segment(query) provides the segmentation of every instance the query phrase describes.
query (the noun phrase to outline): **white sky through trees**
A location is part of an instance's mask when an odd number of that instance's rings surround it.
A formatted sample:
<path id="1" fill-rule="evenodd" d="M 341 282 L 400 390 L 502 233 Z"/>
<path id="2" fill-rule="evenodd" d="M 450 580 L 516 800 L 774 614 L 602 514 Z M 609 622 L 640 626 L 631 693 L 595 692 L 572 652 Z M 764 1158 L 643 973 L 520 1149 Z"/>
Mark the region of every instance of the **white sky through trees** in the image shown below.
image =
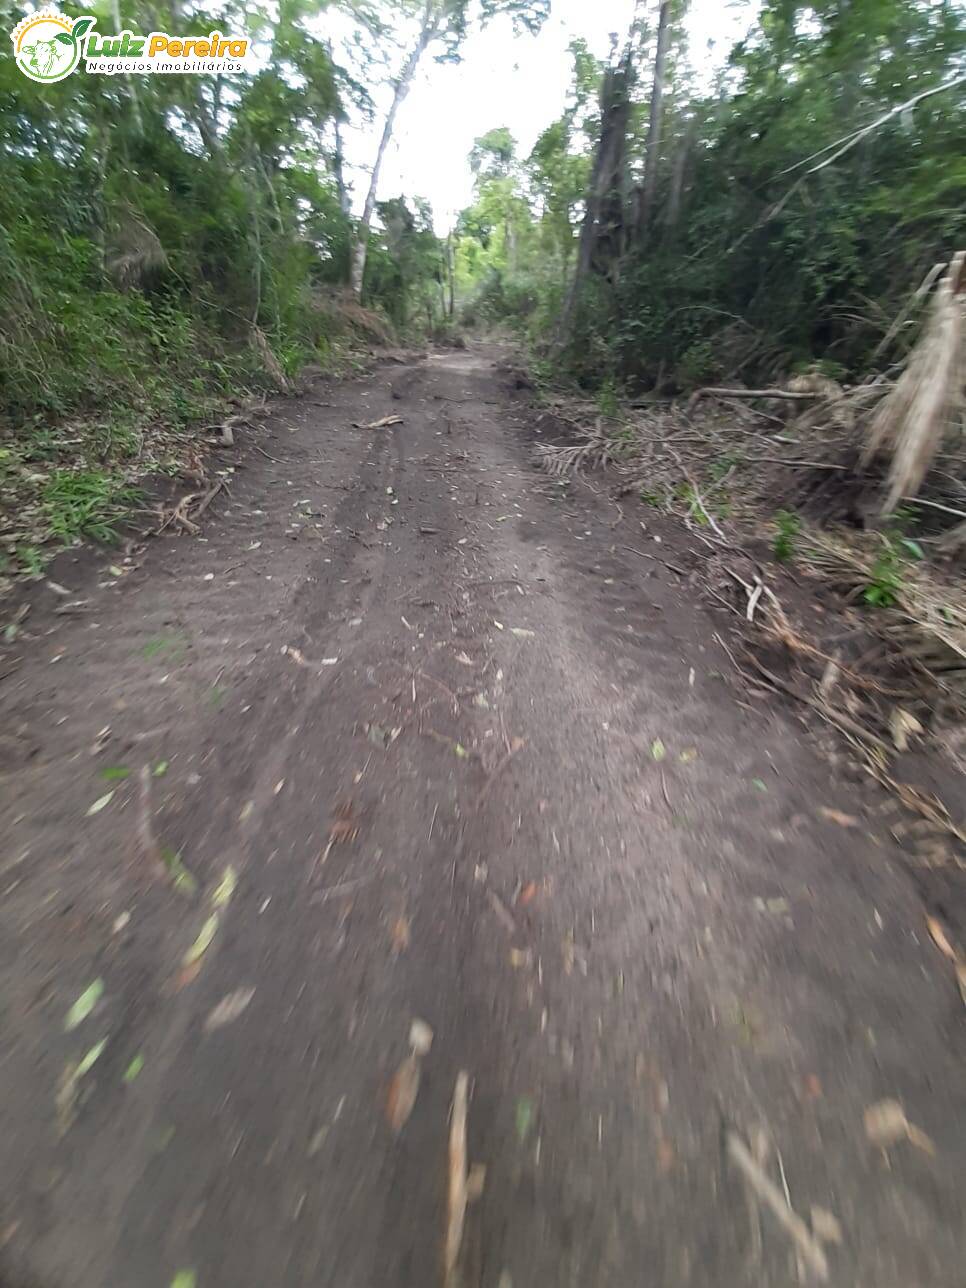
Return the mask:
<path id="1" fill-rule="evenodd" d="M 552 0 L 552 15 L 538 36 L 514 35 L 509 20 L 500 19 L 481 31 L 475 29 L 463 45 L 460 64 L 438 64 L 427 56 L 400 111 L 396 134 L 385 159 L 380 185 L 379 200 L 401 195 L 426 198 L 432 206 L 438 233 L 451 227 L 457 212 L 471 203 L 473 180 L 467 158 L 475 138 L 495 127 L 507 126 L 517 140 L 519 153 L 526 156 L 538 136 L 563 110 L 573 69 L 568 45 L 575 37 L 583 37 L 596 57 L 607 57 L 613 32 L 623 41 L 633 13 L 635 0 Z M 690 61 L 704 83 L 728 56 L 732 44 L 746 32 L 759 8 L 755 0 L 692 0 L 687 20 Z M 388 94 L 373 92 L 380 115 L 370 126 L 356 121 L 345 130 L 344 146 L 355 211 L 360 211 Z"/>

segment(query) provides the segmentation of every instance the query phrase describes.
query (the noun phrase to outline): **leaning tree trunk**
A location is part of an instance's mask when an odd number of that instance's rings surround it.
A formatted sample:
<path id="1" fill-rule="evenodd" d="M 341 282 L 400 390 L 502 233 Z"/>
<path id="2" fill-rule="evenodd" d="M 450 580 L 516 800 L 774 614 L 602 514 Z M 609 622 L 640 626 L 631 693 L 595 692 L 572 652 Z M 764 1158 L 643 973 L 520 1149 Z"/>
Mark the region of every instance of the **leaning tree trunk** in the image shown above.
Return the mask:
<path id="1" fill-rule="evenodd" d="M 351 266 L 351 291 L 357 299 L 361 299 L 371 221 L 375 205 L 381 168 L 386 150 L 391 140 L 398 111 L 409 90 L 422 55 L 437 33 L 440 17 L 432 0 L 426 0 L 423 12 L 419 36 L 405 63 L 395 84 L 392 102 L 387 115 L 371 175 L 362 216 L 357 231 Z"/>
<path id="2" fill-rule="evenodd" d="M 583 286 L 593 267 L 604 268 L 599 255 L 600 244 L 605 237 L 621 230 L 611 227 L 614 217 L 613 202 L 621 199 L 627 131 L 630 113 L 630 90 L 634 75 L 629 51 L 617 67 L 605 72 L 600 91 L 601 132 L 594 158 L 579 242 L 576 268 L 564 301 L 558 326 L 555 346 L 559 352 L 571 341 L 577 305 Z M 605 210 L 610 217 L 606 222 L 603 217 Z"/>
<path id="3" fill-rule="evenodd" d="M 662 0 L 659 16 L 659 22 L 653 81 L 650 104 L 648 133 L 645 154 L 644 177 L 638 215 L 638 232 L 641 236 L 646 232 L 652 213 L 656 190 L 662 128 L 664 88 L 666 60 L 670 34 L 670 20 L 671 0 Z"/>

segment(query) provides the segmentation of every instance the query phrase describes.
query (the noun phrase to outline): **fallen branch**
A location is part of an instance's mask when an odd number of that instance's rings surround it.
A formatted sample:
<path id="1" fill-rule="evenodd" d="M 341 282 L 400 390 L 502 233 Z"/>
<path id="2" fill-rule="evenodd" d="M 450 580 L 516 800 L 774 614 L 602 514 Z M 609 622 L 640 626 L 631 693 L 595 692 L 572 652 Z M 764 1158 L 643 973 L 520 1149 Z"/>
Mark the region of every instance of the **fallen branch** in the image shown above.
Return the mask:
<path id="1" fill-rule="evenodd" d="M 783 1193 L 769 1178 L 734 1131 L 728 1131 L 726 1137 L 727 1153 L 730 1161 L 734 1163 L 757 1198 L 769 1209 L 792 1240 L 803 1258 L 818 1278 L 823 1282 L 828 1279 L 829 1269 L 824 1249 L 803 1221 L 793 1209 Z"/>
<path id="2" fill-rule="evenodd" d="M 820 399 L 827 396 L 826 391 L 797 391 L 778 389 L 749 390 L 718 387 L 703 387 L 694 391 L 688 400 L 687 407 L 688 412 L 704 397 L 732 398 L 745 400 L 763 398 L 799 401 Z"/>
<path id="3" fill-rule="evenodd" d="M 390 415 L 366 424 L 352 422 L 352 427 L 357 429 L 370 430 L 381 428 L 390 427 L 404 423 L 402 417 L 398 415 Z"/>
<path id="4" fill-rule="evenodd" d="M 448 1178 L 447 1205 L 443 1260 L 443 1288 L 458 1288 L 457 1269 L 461 1247 L 468 1198 L 467 1187 L 467 1123 L 469 1076 L 464 1070 L 457 1075 L 452 1104 L 448 1152 Z"/>

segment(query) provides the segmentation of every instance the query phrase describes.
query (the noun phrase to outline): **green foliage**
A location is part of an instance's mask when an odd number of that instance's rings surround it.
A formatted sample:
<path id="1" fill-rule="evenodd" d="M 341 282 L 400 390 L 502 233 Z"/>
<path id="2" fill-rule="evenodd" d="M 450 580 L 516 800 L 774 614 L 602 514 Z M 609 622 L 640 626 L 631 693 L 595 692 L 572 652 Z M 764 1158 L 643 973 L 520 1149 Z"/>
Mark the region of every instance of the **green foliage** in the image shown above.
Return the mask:
<path id="1" fill-rule="evenodd" d="M 43 566 L 43 543 L 68 543 L 81 536 L 108 541 L 133 493 L 124 480 L 138 469 L 177 470 L 192 429 L 214 418 L 227 397 L 272 388 L 272 377 L 251 342 L 253 324 L 260 328 L 285 374 L 295 376 L 305 364 L 337 365 L 351 345 L 389 337 L 386 313 L 403 328 L 434 326 L 442 316 L 443 253 L 425 205 L 384 202 L 382 227 L 373 231 L 365 310 L 339 307 L 339 290 L 348 277 L 354 229 L 341 191 L 334 124 L 344 116 L 344 98 L 366 105 L 366 87 L 337 65 L 313 7 L 298 0 L 273 11 L 227 3 L 190 11 L 164 0 L 134 26 L 203 35 L 213 28 L 249 34 L 258 43 L 258 70 L 238 77 L 72 75 L 56 85 L 35 85 L 8 58 L 0 61 L 0 548 L 7 570 Z M 388 6 L 347 4 L 364 46 L 389 24 Z M 486 17 L 505 11 L 525 25 L 540 21 L 543 5 L 524 0 L 492 0 Z M 437 0 L 447 8 L 448 31 L 457 33 L 469 10 L 458 0 Z M 111 34 L 115 25 L 110 7 L 97 7 L 98 31 Z M 6 7 L 3 27 L 9 32 L 22 14 Z"/>
<path id="2" fill-rule="evenodd" d="M 897 544 L 887 536 L 883 536 L 879 552 L 870 571 L 869 581 L 863 592 L 864 602 L 871 606 L 884 607 L 894 604 L 902 591 L 903 583 L 903 563 Z"/>
<path id="3" fill-rule="evenodd" d="M 606 377 L 599 386 L 596 393 L 596 401 L 598 410 L 603 417 L 613 419 L 618 418 L 620 407 L 620 399 L 618 387 L 613 377 Z"/>
<path id="4" fill-rule="evenodd" d="M 892 605 L 900 598 L 904 585 L 906 568 L 910 562 L 924 559 L 924 552 L 918 542 L 906 535 L 905 529 L 913 517 L 910 511 L 902 509 L 895 512 L 889 531 L 879 534 L 879 550 L 870 570 L 869 581 L 863 592 L 864 602 L 872 606 L 884 607 Z"/>
<path id="5" fill-rule="evenodd" d="M 137 492 L 115 476 L 103 471 L 58 469 L 49 474 L 41 494 L 43 507 L 48 519 L 50 535 L 66 546 L 81 537 L 87 537 L 102 543 L 112 542 L 117 538 L 116 525 Z"/>
<path id="6" fill-rule="evenodd" d="M 801 530 L 801 520 L 796 513 L 785 510 L 781 510 L 776 513 L 775 518 L 776 533 L 773 544 L 773 554 L 778 561 L 786 562 L 792 558 L 797 538 Z"/>
<path id="7" fill-rule="evenodd" d="M 806 171 L 832 155 L 834 144 L 921 92 L 960 74 L 966 54 L 966 15 L 961 7 L 924 0 L 764 1 L 756 30 L 735 48 L 713 94 L 691 98 L 681 43 L 672 46 L 655 201 L 646 228 L 636 227 L 632 200 L 625 201 L 622 236 L 608 235 L 582 288 L 571 342 L 563 357 L 572 375 L 590 389 L 612 377 L 669 392 L 736 377 L 754 384 L 797 369 L 817 369 L 845 381 L 901 356 L 913 333 L 906 327 L 883 354 L 875 351 L 893 320 L 933 263 L 949 256 L 966 239 L 966 100 L 960 87 L 928 98 L 871 131 L 860 143 L 814 174 Z M 571 279 L 593 148 L 601 130 L 596 97 L 602 70 L 583 46 L 575 45 L 573 85 L 567 112 L 543 131 L 528 159 L 503 165 L 502 175 L 526 201 L 528 212 L 515 211 L 514 255 L 501 231 L 493 168 L 481 167 L 476 201 L 459 222 L 462 293 L 541 343 L 553 339 L 562 290 Z M 627 137 L 627 193 L 641 182 L 650 63 L 642 58 Z M 509 316 L 516 303 L 506 281 L 526 283 L 527 315 Z M 498 156 L 503 130 L 482 137 L 488 156 Z"/>

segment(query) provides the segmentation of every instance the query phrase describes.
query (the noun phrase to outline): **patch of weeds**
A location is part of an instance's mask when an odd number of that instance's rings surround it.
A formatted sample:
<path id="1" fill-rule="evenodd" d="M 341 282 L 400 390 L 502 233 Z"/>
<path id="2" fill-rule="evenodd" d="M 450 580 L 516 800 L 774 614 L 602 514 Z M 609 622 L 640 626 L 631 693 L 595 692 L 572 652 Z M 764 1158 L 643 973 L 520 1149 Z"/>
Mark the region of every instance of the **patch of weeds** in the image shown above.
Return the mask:
<path id="1" fill-rule="evenodd" d="M 879 553 L 872 565 L 868 583 L 863 592 L 863 599 L 866 604 L 877 607 L 887 607 L 895 604 L 900 595 L 904 585 L 903 560 L 895 542 L 888 537 L 883 536 Z"/>
<path id="2" fill-rule="evenodd" d="M 141 452 L 141 437 L 135 429 L 132 414 L 123 415 L 119 413 L 109 421 L 93 425 L 90 432 L 91 445 L 97 456 L 104 460 L 110 458 L 117 459 L 134 458 Z"/>
<path id="3" fill-rule="evenodd" d="M 798 515 L 793 512 L 785 510 L 779 510 L 775 516 L 776 535 L 773 544 L 773 554 L 776 559 L 783 562 L 790 560 L 793 554 L 796 540 L 801 530 L 801 521 Z"/>
<path id="4" fill-rule="evenodd" d="M 117 536 L 115 525 L 138 494 L 136 490 L 104 471 L 93 469 L 76 471 L 60 469 L 51 472 L 44 484 L 41 493 L 41 505 L 46 516 L 50 535 L 67 546 L 83 536 L 105 544 L 113 542 Z"/>
<path id="5" fill-rule="evenodd" d="M 743 458 L 741 454 L 736 452 L 727 452 L 713 460 L 708 468 L 709 475 L 716 482 L 720 482 L 734 469 L 743 463 Z"/>
<path id="6" fill-rule="evenodd" d="M 20 566 L 29 577 L 42 577 L 48 558 L 38 545 L 22 543 L 16 547 L 15 554 Z"/>
<path id="7" fill-rule="evenodd" d="M 176 636 L 158 636 L 151 639 L 144 645 L 141 651 L 147 661 L 163 655 L 169 660 L 178 661 L 183 655 L 185 648 L 184 637 Z"/>
<path id="8" fill-rule="evenodd" d="M 677 490 L 677 494 L 687 507 L 689 517 L 693 519 L 700 526 L 709 526 L 709 519 L 703 504 L 693 486 L 689 483 L 682 483 Z"/>
<path id="9" fill-rule="evenodd" d="M 623 456 L 628 455 L 633 452 L 635 445 L 635 435 L 633 427 L 628 424 L 624 424 L 617 432 L 614 436 L 614 444 L 618 455 Z"/>
<path id="10" fill-rule="evenodd" d="M 904 529 L 911 517 L 908 510 L 900 510 L 895 514 L 892 529 L 888 532 L 880 534 L 880 550 L 872 565 L 868 583 L 863 592 L 863 599 L 866 604 L 876 607 L 887 607 L 896 603 L 902 592 L 905 582 L 905 571 L 909 562 L 924 559 L 924 552 L 919 543 L 905 534 Z"/>
<path id="11" fill-rule="evenodd" d="M 656 509 L 661 509 L 663 505 L 663 499 L 660 494 L 642 487 L 639 492 L 639 498 L 641 502 Z"/>

